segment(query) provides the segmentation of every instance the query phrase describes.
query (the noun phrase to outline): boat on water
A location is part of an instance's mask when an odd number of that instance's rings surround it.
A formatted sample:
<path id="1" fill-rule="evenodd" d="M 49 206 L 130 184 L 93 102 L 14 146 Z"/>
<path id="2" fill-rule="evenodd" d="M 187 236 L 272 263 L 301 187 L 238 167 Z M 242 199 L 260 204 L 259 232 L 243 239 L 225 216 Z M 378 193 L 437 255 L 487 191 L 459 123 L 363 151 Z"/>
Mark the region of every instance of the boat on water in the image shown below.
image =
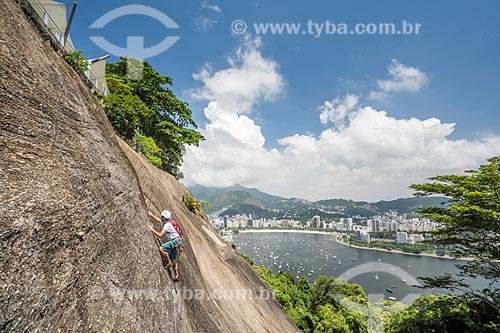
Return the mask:
<path id="1" fill-rule="evenodd" d="M 398 300 L 394 297 L 391 296 L 387 298 L 390 300 L 394 301 Z"/>
<path id="2" fill-rule="evenodd" d="M 375 274 L 375 279 L 378 280 L 379 280 L 379 278 L 378 274 Z"/>
<path id="3" fill-rule="evenodd" d="M 390 288 L 389 288 L 384 289 L 388 292 L 393 293 L 395 292 Z"/>
<path id="4" fill-rule="evenodd" d="M 391 287 L 396 288 L 397 288 L 399 287 L 395 285 L 391 285 Z"/>
<path id="5" fill-rule="evenodd" d="M 381 262 L 381 258 L 376 259 L 380 262 Z"/>

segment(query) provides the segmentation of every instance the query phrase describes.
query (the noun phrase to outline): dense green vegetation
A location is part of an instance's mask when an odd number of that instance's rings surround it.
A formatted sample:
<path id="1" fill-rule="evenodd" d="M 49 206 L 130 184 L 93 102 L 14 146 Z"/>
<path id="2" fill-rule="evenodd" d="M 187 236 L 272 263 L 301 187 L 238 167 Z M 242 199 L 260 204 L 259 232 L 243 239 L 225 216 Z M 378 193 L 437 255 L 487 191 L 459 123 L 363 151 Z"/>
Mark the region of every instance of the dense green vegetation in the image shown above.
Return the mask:
<path id="1" fill-rule="evenodd" d="M 273 290 L 278 301 L 298 327 L 304 332 L 368 332 L 368 323 L 367 316 L 362 312 L 353 311 L 353 305 L 345 306 L 346 302 L 354 303 L 358 306 L 367 306 L 367 296 L 359 285 L 351 284 L 339 279 L 320 277 L 312 285 L 305 276 L 296 281 L 290 274 L 285 272 L 273 273 L 271 269 L 261 266 L 254 266 L 259 274 L 269 287 Z"/>
<path id="2" fill-rule="evenodd" d="M 408 307 L 392 315 L 385 318 L 385 326 L 386 332 L 403 333 L 432 332 L 454 333 L 461 332 L 477 333 L 482 332 L 500 332 L 500 318 L 499 313 L 495 311 L 491 304 L 484 300 L 468 296 L 447 295 L 442 294 L 437 296 L 429 295 L 425 295 L 420 297 Z M 493 305 L 498 308 L 500 304 L 497 297 L 497 303 Z"/>
<path id="3" fill-rule="evenodd" d="M 222 213 L 224 215 L 228 215 L 230 216 L 238 214 L 252 214 L 252 217 L 257 218 L 265 218 L 272 219 L 276 214 L 269 210 L 261 208 L 252 204 L 248 203 L 239 203 L 229 208 Z"/>
<path id="4" fill-rule="evenodd" d="M 199 201 L 194 198 L 191 193 L 187 192 L 183 195 L 182 201 L 186 207 L 190 211 L 196 215 L 201 217 L 206 220 L 207 220 L 206 214 L 205 213 L 204 204 L 207 204 L 206 203 Z"/>
<path id="5" fill-rule="evenodd" d="M 449 276 L 431 277 L 423 279 L 428 287 L 436 287 L 447 288 L 451 290 L 461 290 L 466 293 L 464 297 L 471 297 L 483 300 L 492 305 L 490 310 L 500 315 L 500 308 L 494 306 L 500 302 L 492 297 L 498 297 L 499 289 L 493 287 L 493 283 L 500 281 L 500 157 L 495 157 L 488 160 L 488 164 L 483 165 L 477 170 L 469 170 L 463 175 L 454 175 L 436 176 L 429 179 L 433 182 L 422 184 L 415 184 L 410 186 L 417 191 L 416 196 L 424 196 L 436 194 L 444 195 L 450 198 L 450 205 L 446 207 L 432 207 L 421 210 L 423 215 L 442 224 L 442 228 L 433 233 L 433 243 L 439 246 L 453 245 L 457 256 L 474 258 L 474 260 L 464 265 L 459 265 L 463 275 L 473 277 L 481 276 L 491 281 L 492 285 L 490 289 L 477 291 L 467 290 L 468 286 L 463 283 L 462 279 L 454 279 Z"/>
<path id="6" fill-rule="evenodd" d="M 398 243 L 394 241 L 394 236 L 395 232 L 384 232 L 384 237 L 376 237 L 391 240 L 390 242 L 384 241 L 372 241 L 369 243 L 360 240 L 356 240 L 354 235 L 350 234 L 346 235 L 344 234 L 340 239 L 342 242 L 365 248 L 378 248 L 390 251 L 400 251 L 405 253 L 420 254 L 422 253 L 435 254 L 442 256 L 446 255 L 451 256 L 455 256 L 454 247 L 449 245 L 437 245 L 429 242 L 413 244 L 403 243 Z M 379 232 L 378 234 L 383 234 Z"/>
<path id="7" fill-rule="evenodd" d="M 67 55 L 64 58 L 73 69 L 78 72 L 83 73 L 89 69 L 88 57 L 82 55 L 83 50 L 76 50 L 71 52 Z"/>
<path id="8" fill-rule="evenodd" d="M 173 83 L 170 77 L 162 76 L 148 63 L 132 59 L 122 58 L 119 62 L 106 65 L 106 81 L 111 93 L 109 96 L 103 98 L 104 107 L 110 121 L 118 134 L 124 139 L 136 150 L 142 154 L 154 165 L 180 179 L 183 175 L 180 170 L 185 149 L 185 145 L 197 145 L 204 137 L 195 130 L 197 127 L 191 116 L 191 112 L 186 102 L 179 100 L 169 88 Z M 136 80 L 132 79 L 128 76 L 131 71 L 141 72 L 143 78 Z"/>
<path id="9" fill-rule="evenodd" d="M 383 212 L 391 210 L 396 211 L 400 213 L 409 213 L 418 211 L 420 209 L 440 205 L 443 203 L 444 206 L 448 205 L 448 200 L 443 197 L 423 197 L 421 198 L 404 198 L 388 201 L 379 201 L 374 204 L 378 210 Z"/>
<path id="10" fill-rule="evenodd" d="M 419 254 L 423 252 L 435 252 L 426 244 L 400 244 L 393 242 L 374 242 L 368 243 L 361 241 L 356 241 L 356 240 L 351 243 L 354 245 L 367 248 L 379 248 L 391 251 L 401 251 L 407 253 Z"/>

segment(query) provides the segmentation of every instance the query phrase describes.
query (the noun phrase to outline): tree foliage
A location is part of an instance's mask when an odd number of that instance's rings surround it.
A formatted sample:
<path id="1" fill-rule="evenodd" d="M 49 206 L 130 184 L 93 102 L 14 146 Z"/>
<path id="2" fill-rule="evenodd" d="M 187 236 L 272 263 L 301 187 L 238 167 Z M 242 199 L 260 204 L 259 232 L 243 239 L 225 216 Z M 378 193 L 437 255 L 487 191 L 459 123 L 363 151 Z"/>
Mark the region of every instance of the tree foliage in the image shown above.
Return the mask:
<path id="1" fill-rule="evenodd" d="M 132 142 L 132 146 L 135 150 L 139 152 L 149 160 L 151 164 L 159 168 L 162 164 L 162 150 L 157 146 L 155 141 L 150 137 L 140 135 L 137 131 Z"/>
<path id="2" fill-rule="evenodd" d="M 261 266 L 254 266 L 261 277 L 274 292 L 276 298 L 288 315 L 303 332 L 330 332 L 363 333 L 368 331 L 368 323 L 366 313 L 369 308 L 366 295 L 361 287 L 356 284 L 349 284 L 344 280 L 320 276 L 312 285 L 304 275 L 296 281 L 288 272 L 273 273 L 271 269 Z M 349 302 L 348 306 L 344 306 L 345 300 Z M 355 307 L 362 307 L 361 311 Z"/>
<path id="3" fill-rule="evenodd" d="M 179 100 L 169 88 L 173 83 L 171 78 L 161 75 L 148 63 L 132 59 L 122 58 L 119 62 L 106 65 L 106 78 L 111 94 L 103 99 L 107 115 L 118 134 L 122 137 L 133 147 L 145 155 L 153 164 L 170 173 L 178 179 L 183 178 L 180 169 L 186 145 L 196 145 L 205 138 L 196 130 L 197 126 L 192 118 L 192 113 L 186 102 Z M 136 80 L 131 79 L 129 75 L 131 71 L 140 72 L 140 79 Z M 138 74 L 131 77 L 138 77 Z"/>
<path id="4" fill-rule="evenodd" d="M 204 206 L 205 202 L 200 201 L 196 200 L 192 194 L 188 192 L 186 192 L 183 196 L 182 200 L 187 209 L 196 215 L 197 215 L 208 221 L 207 217 L 206 216 Z"/>
<path id="5" fill-rule="evenodd" d="M 75 71 L 83 73 L 89 69 L 88 57 L 82 55 L 83 50 L 76 50 L 69 53 L 69 54 L 65 56 L 65 59 L 69 64 Z"/>
<path id="6" fill-rule="evenodd" d="M 434 233 L 434 243 L 440 245 L 453 245 L 457 256 L 475 259 L 465 265 L 460 266 L 463 273 L 472 277 L 479 275 L 496 282 L 500 277 L 500 157 L 488 158 L 488 164 L 481 165 L 478 170 L 467 170 L 465 175 L 450 175 L 430 177 L 433 182 L 422 184 L 415 184 L 410 187 L 416 190 L 415 196 L 423 196 L 439 194 L 449 197 L 451 204 L 447 207 L 431 207 L 421 210 L 424 216 L 441 223 L 442 227 Z"/>
<path id="7" fill-rule="evenodd" d="M 441 228 L 433 233 L 433 243 L 438 246 L 452 246 L 456 256 L 472 258 L 467 264 L 457 266 L 461 271 L 460 275 L 474 278 L 480 276 L 490 281 L 489 287 L 482 290 L 474 290 L 460 278 L 445 274 L 441 276 L 421 278 L 426 288 L 444 288 L 454 291 L 461 291 L 459 295 L 422 296 L 408 308 L 391 316 L 387 324 L 388 332 L 500 332 L 500 291 L 497 287 L 500 274 L 500 157 L 489 158 L 487 164 L 482 165 L 476 170 L 467 170 L 464 175 L 449 175 L 430 177 L 432 182 L 412 185 L 416 196 L 443 195 L 450 199 L 446 206 L 425 208 L 421 212 L 424 216 L 441 223 Z"/>
<path id="8" fill-rule="evenodd" d="M 418 298 L 415 302 L 405 309 L 394 314 L 386 319 L 385 328 L 387 333 L 406 333 L 429 332 L 449 332 L 453 333 L 458 332 L 500 332 L 500 317 L 498 313 L 492 312 L 490 304 L 483 301 L 466 296 L 448 295 L 443 294 L 438 296 L 424 295 Z"/>

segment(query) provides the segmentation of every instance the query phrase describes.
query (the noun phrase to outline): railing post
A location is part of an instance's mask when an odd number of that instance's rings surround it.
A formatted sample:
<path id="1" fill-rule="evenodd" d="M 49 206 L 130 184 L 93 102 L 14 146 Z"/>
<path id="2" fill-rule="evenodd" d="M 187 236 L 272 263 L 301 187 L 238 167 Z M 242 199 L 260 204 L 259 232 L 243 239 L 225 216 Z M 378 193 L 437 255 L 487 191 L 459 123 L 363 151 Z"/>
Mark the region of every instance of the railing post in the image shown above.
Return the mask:
<path id="1" fill-rule="evenodd" d="M 66 29 L 64 33 L 64 42 L 63 49 L 65 45 L 66 44 L 67 38 L 69 34 L 70 28 L 72 24 L 77 5 L 78 5 L 77 2 L 72 2 L 73 7 L 72 8 Z"/>

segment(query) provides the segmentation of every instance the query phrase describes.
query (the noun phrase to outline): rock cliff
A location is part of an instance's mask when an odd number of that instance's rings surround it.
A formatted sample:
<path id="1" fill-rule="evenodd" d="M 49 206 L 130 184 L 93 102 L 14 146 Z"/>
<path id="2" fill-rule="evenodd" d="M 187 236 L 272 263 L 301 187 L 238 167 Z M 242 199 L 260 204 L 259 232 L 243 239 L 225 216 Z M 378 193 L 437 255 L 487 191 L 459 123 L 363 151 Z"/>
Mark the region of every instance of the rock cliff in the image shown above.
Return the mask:
<path id="1" fill-rule="evenodd" d="M 188 211 L 181 202 L 186 189 L 171 176 L 153 167 L 115 135 L 99 102 L 73 71 L 31 24 L 14 0 L 0 0 L 0 146 L 0 282 L 0 331 L 17 332 L 166 332 L 293 332 L 298 331 L 274 299 L 267 297 L 268 290 L 252 268 L 233 250 L 214 233 L 207 222 Z M 180 260 L 182 279 L 177 287 L 178 303 L 172 297 L 172 282 L 163 268 L 154 238 L 148 230 L 147 211 L 158 212 L 169 208 L 185 230 L 185 250 Z"/>

